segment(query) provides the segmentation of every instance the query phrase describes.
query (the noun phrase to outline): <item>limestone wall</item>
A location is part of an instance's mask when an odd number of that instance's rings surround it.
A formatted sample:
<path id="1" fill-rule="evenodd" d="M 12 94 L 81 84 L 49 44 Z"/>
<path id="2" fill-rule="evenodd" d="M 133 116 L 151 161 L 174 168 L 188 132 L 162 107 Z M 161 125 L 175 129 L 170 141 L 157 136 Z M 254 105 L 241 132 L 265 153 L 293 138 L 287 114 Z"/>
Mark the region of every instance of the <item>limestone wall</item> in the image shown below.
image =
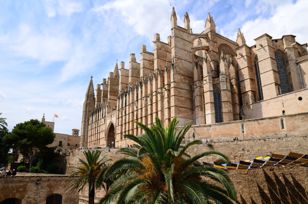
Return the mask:
<path id="1" fill-rule="evenodd" d="M 284 114 L 286 115 L 302 113 L 308 112 L 308 89 L 306 88 L 307 89 L 302 89 L 298 91 L 295 91 L 291 93 L 280 95 L 274 98 L 267 100 L 261 101 L 257 103 L 252 104 L 252 105 L 251 109 L 246 109 L 244 110 L 245 118 L 263 118 L 267 117 L 280 116 Z"/>
<path id="2" fill-rule="evenodd" d="M 58 133 L 56 133 L 55 132 L 56 136 L 52 144 L 48 145 L 49 147 L 53 147 L 60 146 L 60 144 L 61 144 L 63 148 L 67 149 L 71 149 L 78 148 L 80 145 L 80 137 L 78 136 L 74 136 L 66 134 Z"/>
<path id="3" fill-rule="evenodd" d="M 308 153 L 308 125 L 308 115 L 306 112 L 305 114 L 291 115 L 283 117 L 275 117 L 262 119 L 235 121 L 235 122 L 198 126 L 193 126 L 187 136 L 187 140 L 192 140 L 193 138 L 202 140 L 204 144 L 190 150 L 196 153 L 208 150 L 208 144 L 212 145 L 216 150 L 220 151 L 229 156 L 231 160 L 237 161 L 240 159 L 252 159 L 259 155 L 264 156 L 270 154 L 271 152 L 276 153 L 286 154 L 291 151 L 301 153 Z"/>
<path id="4" fill-rule="evenodd" d="M 23 204 L 46 204 L 46 198 L 50 195 L 54 194 L 58 194 L 62 195 L 62 204 L 78 204 L 78 200 L 79 200 L 77 191 L 69 191 L 67 190 L 72 179 L 67 176 L 51 175 L 33 175 L 31 176 L 20 176 L 12 177 L 0 178 L 0 202 L 6 199 L 11 198 L 16 198 L 21 200 Z"/>

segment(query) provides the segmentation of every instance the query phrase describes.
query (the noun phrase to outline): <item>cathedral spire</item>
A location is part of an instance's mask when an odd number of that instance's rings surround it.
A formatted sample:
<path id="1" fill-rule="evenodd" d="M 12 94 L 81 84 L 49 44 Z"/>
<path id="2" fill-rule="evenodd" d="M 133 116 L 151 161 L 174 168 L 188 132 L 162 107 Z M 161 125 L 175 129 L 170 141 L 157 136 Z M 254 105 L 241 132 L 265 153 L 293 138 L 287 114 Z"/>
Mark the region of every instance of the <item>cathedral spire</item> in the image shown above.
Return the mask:
<path id="1" fill-rule="evenodd" d="M 236 41 L 237 42 L 239 46 L 245 45 L 246 43 L 246 41 L 243 34 L 240 29 L 238 29 Z"/>
<path id="2" fill-rule="evenodd" d="M 88 132 L 89 118 L 90 114 L 94 111 L 95 107 L 95 98 L 93 82 L 93 78 L 92 75 L 88 86 L 88 87 L 85 99 L 83 106 L 82 122 L 81 129 L 81 141 L 80 145 L 83 147 L 87 147 L 88 145 Z"/>
<path id="3" fill-rule="evenodd" d="M 190 30 L 190 21 L 189 14 L 186 12 L 184 16 L 184 27 L 185 29 Z"/>
<path id="4" fill-rule="evenodd" d="M 208 16 L 206 20 L 205 27 L 205 32 L 207 32 L 211 31 L 216 32 L 216 26 L 214 21 L 213 18 L 209 12 L 208 15 Z"/>
<path id="5" fill-rule="evenodd" d="M 86 95 L 86 97 L 93 96 L 94 96 L 94 90 L 93 81 L 93 77 L 92 75 L 88 86 L 88 87 Z"/>
<path id="6" fill-rule="evenodd" d="M 117 62 L 114 69 L 114 73 L 113 71 L 114 75 L 114 76 L 116 79 L 119 75 L 118 67 L 118 63 Z"/>
<path id="7" fill-rule="evenodd" d="M 174 7 L 172 8 L 171 21 L 171 27 L 173 28 L 177 26 L 177 17 L 176 12 Z"/>

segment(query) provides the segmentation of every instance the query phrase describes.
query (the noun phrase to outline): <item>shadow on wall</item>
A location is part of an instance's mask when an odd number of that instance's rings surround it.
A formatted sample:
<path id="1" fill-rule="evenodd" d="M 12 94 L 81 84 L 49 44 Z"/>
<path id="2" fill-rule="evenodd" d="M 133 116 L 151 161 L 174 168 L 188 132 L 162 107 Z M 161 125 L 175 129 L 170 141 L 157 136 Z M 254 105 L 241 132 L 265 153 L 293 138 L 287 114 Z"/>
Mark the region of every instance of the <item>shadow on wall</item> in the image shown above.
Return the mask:
<path id="1" fill-rule="evenodd" d="M 291 174 L 292 181 L 289 180 L 283 172 L 280 177 L 273 171 L 273 178 L 267 173 L 263 170 L 264 177 L 266 182 L 267 190 L 268 194 L 258 183 L 257 185 L 262 204 L 276 203 L 287 204 L 294 204 L 292 203 L 301 204 L 308 204 L 308 197 L 307 192 L 301 183 Z M 258 203 L 251 197 L 250 202 L 245 200 L 242 195 L 240 195 L 241 203 L 243 204 L 247 204 L 249 203 L 254 204 Z"/>
<path id="2" fill-rule="evenodd" d="M 20 199 L 14 198 L 9 198 L 7 199 L 6 199 L 1 202 L 0 203 L 1 204 L 21 204 L 22 203 Z"/>

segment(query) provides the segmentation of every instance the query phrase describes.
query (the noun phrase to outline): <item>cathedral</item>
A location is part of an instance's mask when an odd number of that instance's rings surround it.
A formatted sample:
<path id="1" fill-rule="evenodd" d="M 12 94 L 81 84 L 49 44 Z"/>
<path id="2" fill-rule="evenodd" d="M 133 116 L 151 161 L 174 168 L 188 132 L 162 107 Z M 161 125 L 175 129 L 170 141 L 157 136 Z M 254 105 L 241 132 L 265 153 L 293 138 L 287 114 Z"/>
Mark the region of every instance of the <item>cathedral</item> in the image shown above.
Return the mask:
<path id="1" fill-rule="evenodd" d="M 134 53 L 130 54 L 129 64 L 116 64 L 113 72 L 94 87 L 92 77 L 86 93 L 83 109 L 81 135 L 81 146 L 89 148 L 102 147 L 117 148 L 127 146 L 131 143 L 124 138 L 124 134 L 142 134 L 141 129 L 137 127 L 137 122 L 150 125 L 159 117 L 166 126 L 173 117 L 177 117 L 180 125 L 192 122 L 193 126 L 189 137 L 198 138 L 206 142 L 247 141 L 252 140 L 252 146 L 257 138 L 281 138 L 289 135 L 300 136 L 307 133 L 308 111 L 308 63 L 307 44 L 297 43 L 295 35 L 284 35 L 278 39 L 273 39 L 269 34 L 263 34 L 255 39 L 255 45 L 247 46 L 243 32 L 239 30 L 235 41 L 223 36 L 216 32 L 216 27 L 213 17 L 209 14 L 205 22 L 204 32 L 198 33 L 193 33 L 191 28 L 189 14 L 185 14 L 183 27 L 178 25 L 176 12 L 173 8 L 171 15 L 171 33 L 166 41 L 161 41 L 159 34 L 155 34 L 153 39 L 154 49 L 151 53 L 145 45 L 141 45 L 141 58 L 138 62 Z M 291 143 L 283 142 L 284 148 L 291 146 Z M 297 141 L 299 145 L 304 141 L 301 139 Z"/>

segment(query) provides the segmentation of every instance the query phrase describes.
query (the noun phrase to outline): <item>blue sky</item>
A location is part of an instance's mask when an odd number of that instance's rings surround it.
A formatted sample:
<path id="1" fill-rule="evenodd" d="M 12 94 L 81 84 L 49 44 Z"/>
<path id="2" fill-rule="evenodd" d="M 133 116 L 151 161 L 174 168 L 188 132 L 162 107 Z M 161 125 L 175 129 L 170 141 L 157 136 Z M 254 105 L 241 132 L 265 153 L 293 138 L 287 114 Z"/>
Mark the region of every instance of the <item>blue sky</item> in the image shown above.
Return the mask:
<path id="1" fill-rule="evenodd" d="M 183 25 L 182 21 L 185 11 L 189 13 L 193 30 L 197 33 L 203 30 L 208 11 L 214 16 L 217 32 L 235 40 L 237 28 L 241 28 L 249 45 L 254 43 L 253 39 L 264 33 L 267 33 L 278 39 L 285 34 L 295 34 L 300 43 L 308 42 L 308 25 L 305 21 L 308 17 L 308 0 L 168 0 L 115 0 L 111 1 L 93 0 L 0 0 L 0 110 L 6 118 L 10 128 L 16 124 L 32 118 L 41 119 L 44 112 L 47 120 L 53 120 L 53 114 L 60 116 L 55 119 L 56 125 L 55 132 L 71 133 L 71 128 L 80 128 L 82 109 L 82 105 L 90 76 L 93 75 L 95 83 L 98 83 L 112 71 L 117 60 L 128 62 L 129 53 L 135 53 L 138 60 L 142 43 L 147 45 L 148 50 L 152 50 L 152 40 L 155 33 L 160 33 L 162 40 L 166 39 L 170 31 L 170 16 L 172 5 L 176 8 L 179 25 Z"/>

